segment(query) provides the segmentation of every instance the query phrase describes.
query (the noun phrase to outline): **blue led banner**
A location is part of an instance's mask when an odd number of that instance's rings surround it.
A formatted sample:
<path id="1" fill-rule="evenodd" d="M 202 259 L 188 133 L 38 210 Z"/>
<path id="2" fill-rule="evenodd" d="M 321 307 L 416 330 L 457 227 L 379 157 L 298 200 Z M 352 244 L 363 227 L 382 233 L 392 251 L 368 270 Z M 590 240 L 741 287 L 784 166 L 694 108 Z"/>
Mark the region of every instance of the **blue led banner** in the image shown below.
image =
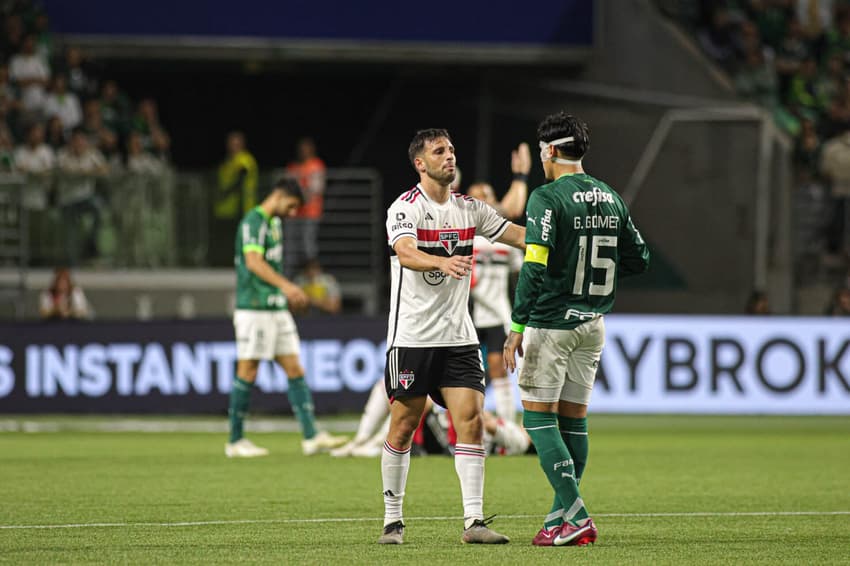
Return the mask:
<path id="1" fill-rule="evenodd" d="M 850 328 L 843 319 L 818 318 L 646 316 L 614 315 L 606 317 L 606 344 L 590 407 L 591 412 L 730 414 L 850 414 Z M 97 323 L 81 324 L 0 324 L 0 413 L 54 412 L 143 413 L 224 413 L 237 357 L 229 320 L 204 322 Z M 342 317 L 299 320 L 302 339 L 302 361 L 319 413 L 360 412 L 371 387 L 384 373 L 386 322 L 385 318 Z M 253 407 L 264 412 L 288 413 L 287 381 L 280 369 L 266 363 L 261 366 Z"/>

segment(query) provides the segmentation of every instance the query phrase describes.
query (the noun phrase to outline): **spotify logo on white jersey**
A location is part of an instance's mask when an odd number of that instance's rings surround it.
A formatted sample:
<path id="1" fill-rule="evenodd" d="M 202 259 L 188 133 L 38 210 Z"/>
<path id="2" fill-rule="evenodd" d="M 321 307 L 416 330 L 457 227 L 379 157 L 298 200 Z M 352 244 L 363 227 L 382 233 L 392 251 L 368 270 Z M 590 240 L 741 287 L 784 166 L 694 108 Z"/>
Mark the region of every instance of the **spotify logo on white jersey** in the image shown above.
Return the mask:
<path id="1" fill-rule="evenodd" d="M 422 273 L 423 278 L 426 283 L 432 286 L 437 286 L 443 283 L 447 276 L 441 271 L 438 270 L 434 271 L 427 271 Z"/>

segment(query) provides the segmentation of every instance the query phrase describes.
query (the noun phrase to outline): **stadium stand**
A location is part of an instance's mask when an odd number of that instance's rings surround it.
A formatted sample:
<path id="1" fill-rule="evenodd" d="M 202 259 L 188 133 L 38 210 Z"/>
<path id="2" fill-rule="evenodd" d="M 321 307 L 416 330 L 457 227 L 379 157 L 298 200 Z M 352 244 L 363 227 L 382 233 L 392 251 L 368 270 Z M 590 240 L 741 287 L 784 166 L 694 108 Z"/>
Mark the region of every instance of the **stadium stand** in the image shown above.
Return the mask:
<path id="1" fill-rule="evenodd" d="M 794 148 L 792 161 L 795 189 L 793 193 L 793 236 L 795 281 L 802 310 L 817 311 L 812 305 L 822 305 L 834 288 L 845 289 L 850 257 L 850 164 L 850 48 L 850 3 L 843 1 L 813 3 L 791 0 L 705 0 L 697 2 L 691 1 L 657 2 L 661 9 L 685 27 L 708 58 L 726 73 L 740 96 L 767 109 L 778 127 L 793 139 Z"/>

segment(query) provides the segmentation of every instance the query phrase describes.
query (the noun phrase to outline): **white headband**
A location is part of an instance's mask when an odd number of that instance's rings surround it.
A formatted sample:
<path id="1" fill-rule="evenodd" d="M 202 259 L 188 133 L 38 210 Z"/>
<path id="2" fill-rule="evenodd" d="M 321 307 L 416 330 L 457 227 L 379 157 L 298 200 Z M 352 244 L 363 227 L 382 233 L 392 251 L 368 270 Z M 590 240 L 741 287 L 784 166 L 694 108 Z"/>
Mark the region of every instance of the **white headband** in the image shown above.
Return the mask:
<path id="1" fill-rule="evenodd" d="M 547 150 L 549 146 L 556 146 L 575 141 L 574 140 L 574 136 L 556 139 L 548 142 L 542 141 L 539 142 L 539 146 L 541 150 L 541 160 L 545 161 L 548 160 L 561 164 L 570 165 L 577 165 L 581 163 L 581 159 L 575 160 L 570 160 L 558 157 L 553 153 L 550 157 Z"/>
<path id="2" fill-rule="evenodd" d="M 554 146 L 560 145 L 574 141 L 574 136 L 557 139 L 547 142 L 540 141 L 541 148 L 545 146 L 552 145 L 556 145 Z"/>

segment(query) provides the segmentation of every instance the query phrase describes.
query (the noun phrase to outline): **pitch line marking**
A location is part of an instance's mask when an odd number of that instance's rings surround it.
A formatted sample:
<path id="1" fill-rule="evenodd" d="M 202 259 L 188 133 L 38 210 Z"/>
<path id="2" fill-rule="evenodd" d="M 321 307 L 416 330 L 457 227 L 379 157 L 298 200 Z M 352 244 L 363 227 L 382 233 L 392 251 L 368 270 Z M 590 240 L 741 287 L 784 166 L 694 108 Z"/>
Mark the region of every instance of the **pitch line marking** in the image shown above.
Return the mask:
<path id="1" fill-rule="evenodd" d="M 379 522 L 382 518 L 351 517 L 347 518 L 278 519 L 213 520 L 207 521 L 164 522 L 112 522 L 33 525 L 0 525 L 0 530 L 98 528 L 129 527 L 183 527 L 250 524 L 300 524 L 323 523 Z M 763 512 L 675 512 L 643 513 L 597 513 L 593 517 L 622 518 L 699 517 L 735 517 L 758 516 L 850 516 L 850 511 L 765 511 Z M 408 521 L 460 521 L 463 517 L 455 516 L 408 517 Z M 518 514 L 520 515 L 498 515 L 503 519 L 525 519 L 542 518 L 542 515 Z"/>

